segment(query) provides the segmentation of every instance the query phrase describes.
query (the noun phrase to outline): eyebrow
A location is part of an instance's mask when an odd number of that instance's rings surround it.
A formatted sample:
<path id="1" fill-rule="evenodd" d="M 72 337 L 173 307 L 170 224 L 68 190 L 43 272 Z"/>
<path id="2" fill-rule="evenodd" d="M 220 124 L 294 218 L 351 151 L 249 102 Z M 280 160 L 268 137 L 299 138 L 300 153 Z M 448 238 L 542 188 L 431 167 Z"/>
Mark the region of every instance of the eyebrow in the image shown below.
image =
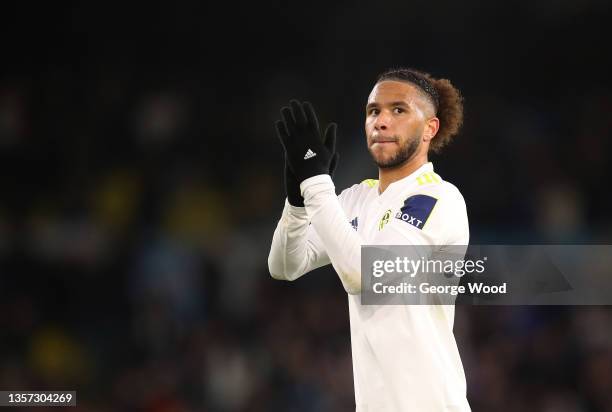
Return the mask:
<path id="1" fill-rule="evenodd" d="M 406 102 L 402 101 L 395 101 L 388 104 L 386 105 L 391 106 L 398 106 L 409 107 L 409 106 Z M 375 107 L 379 107 L 380 105 L 381 104 L 374 102 L 370 102 L 372 103 L 368 103 L 366 107 L 366 110 L 368 110 Z"/>

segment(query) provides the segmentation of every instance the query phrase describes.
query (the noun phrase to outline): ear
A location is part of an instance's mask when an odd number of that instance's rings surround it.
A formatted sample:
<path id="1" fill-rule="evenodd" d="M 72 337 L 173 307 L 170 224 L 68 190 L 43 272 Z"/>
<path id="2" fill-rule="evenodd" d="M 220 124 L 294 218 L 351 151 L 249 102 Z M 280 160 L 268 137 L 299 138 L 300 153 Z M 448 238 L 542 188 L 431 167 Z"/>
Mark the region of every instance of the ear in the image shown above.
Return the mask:
<path id="1" fill-rule="evenodd" d="M 426 120 L 424 129 L 423 134 L 423 141 L 425 142 L 429 142 L 434 138 L 437 133 L 439 129 L 439 120 L 437 117 L 433 117 Z"/>

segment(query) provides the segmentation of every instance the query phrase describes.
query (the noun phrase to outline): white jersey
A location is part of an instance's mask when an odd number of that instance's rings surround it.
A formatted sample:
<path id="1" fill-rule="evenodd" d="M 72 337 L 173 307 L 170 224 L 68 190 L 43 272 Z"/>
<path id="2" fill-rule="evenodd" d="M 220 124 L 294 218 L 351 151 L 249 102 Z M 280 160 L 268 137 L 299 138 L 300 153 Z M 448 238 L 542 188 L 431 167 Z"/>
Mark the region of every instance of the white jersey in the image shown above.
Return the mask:
<path id="1" fill-rule="evenodd" d="M 391 184 L 380 194 L 377 180 L 368 180 L 343 191 L 337 198 L 330 175 L 318 175 L 305 180 L 301 185 L 305 208 L 292 207 L 287 203 L 275 232 L 269 259 L 270 272 L 274 278 L 292 280 L 318 267 L 331 263 L 348 292 L 356 408 L 357 412 L 386 411 L 436 411 L 469 411 L 464 372 L 453 333 L 454 305 L 361 305 L 359 295 L 361 288 L 360 257 L 361 245 L 468 245 L 469 231 L 465 202 L 457 188 L 434 173 L 432 163 L 426 163 L 410 175 Z"/>

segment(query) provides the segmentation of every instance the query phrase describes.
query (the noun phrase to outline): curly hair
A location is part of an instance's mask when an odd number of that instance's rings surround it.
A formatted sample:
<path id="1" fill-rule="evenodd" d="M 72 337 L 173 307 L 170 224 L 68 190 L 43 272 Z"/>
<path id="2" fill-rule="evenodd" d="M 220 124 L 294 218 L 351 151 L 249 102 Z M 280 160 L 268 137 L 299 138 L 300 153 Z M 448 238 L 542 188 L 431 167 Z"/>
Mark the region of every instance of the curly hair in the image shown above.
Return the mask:
<path id="1" fill-rule="evenodd" d="M 431 141 L 430 146 L 430 150 L 437 153 L 452 140 L 452 139 L 459 131 L 463 123 L 463 98 L 459 90 L 447 79 L 437 79 L 433 77 L 428 73 L 409 68 L 396 68 L 385 71 L 378 77 L 376 83 L 388 80 L 408 82 L 418 87 L 431 102 L 434 107 L 435 114 L 438 118 L 440 122 L 439 130 L 436 135 Z"/>

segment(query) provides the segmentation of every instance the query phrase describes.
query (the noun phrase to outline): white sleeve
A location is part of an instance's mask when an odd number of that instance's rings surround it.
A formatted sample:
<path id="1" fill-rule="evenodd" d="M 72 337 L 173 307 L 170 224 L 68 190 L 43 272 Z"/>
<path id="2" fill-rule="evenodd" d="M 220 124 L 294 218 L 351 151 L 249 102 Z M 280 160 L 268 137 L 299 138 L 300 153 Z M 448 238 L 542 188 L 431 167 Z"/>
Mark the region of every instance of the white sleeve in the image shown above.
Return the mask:
<path id="1" fill-rule="evenodd" d="M 329 175 L 318 175 L 305 180 L 301 184 L 301 188 L 307 213 L 326 250 L 332 265 L 338 274 L 345 289 L 349 294 L 358 294 L 361 290 L 361 246 L 366 244 L 359 234 L 352 228 L 335 194 L 334 185 Z M 449 236 L 444 231 L 443 223 L 431 224 L 429 230 L 419 229 L 405 223 L 398 219 L 391 219 L 390 223 L 373 238 L 367 245 L 443 245 Z M 432 212 L 432 220 L 440 220 L 435 216 L 440 216 L 442 212 Z M 444 205 L 438 209 L 446 210 L 450 209 L 449 205 Z"/>
<path id="2" fill-rule="evenodd" d="M 346 291 L 350 294 L 358 294 L 361 289 L 361 279 L 360 266 L 362 238 L 351 226 L 346 215 L 335 194 L 335 187 L 329 175 L 317 175 L 303 181 L 300 185 L 301 191 L 304 198 L 305 208 L 308 215 L 326 250 L 332 265 L 337 273 Z"/>
<path id="3" fill-rule="evenodd" d="M 268 259 L 268 265 L 271 276 L 276 279 L 283 280 L 294 280 L 314 269 L 331 263 L 319 237 L 310 223 L 305 208 L 292 206 L 285 200 L 285 206 L 274 233 L 271 248 Z"/>

